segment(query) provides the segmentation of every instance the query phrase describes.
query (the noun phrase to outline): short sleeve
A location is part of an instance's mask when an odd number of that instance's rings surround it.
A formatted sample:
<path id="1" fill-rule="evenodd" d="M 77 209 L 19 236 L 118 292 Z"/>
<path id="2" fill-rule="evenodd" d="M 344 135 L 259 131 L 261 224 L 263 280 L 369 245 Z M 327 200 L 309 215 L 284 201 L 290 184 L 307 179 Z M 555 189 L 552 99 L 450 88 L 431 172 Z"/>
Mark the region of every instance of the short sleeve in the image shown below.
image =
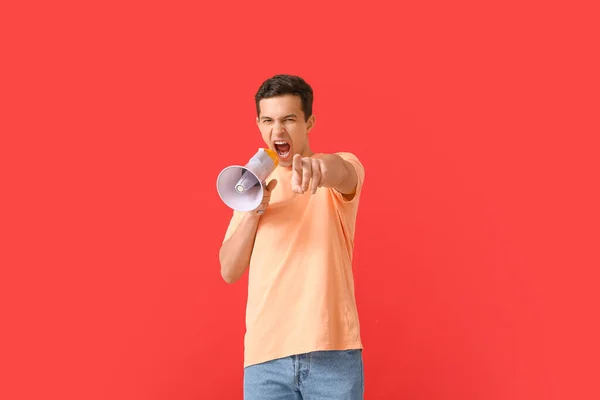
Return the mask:
<path id="1" fill-rule="evenodd" d="M 357 156 L 352 153 L 346 152 L 339 152 L 334 154 L 339 156 L 346 161 L 350 163 L 356 172 L 358 177 L 356 189 L 354 194 L 351 199 L 349 199 L 341 193 L 336 190 L 334 192 L 337 198 L 343 203 L 358 203 L 364 182 L 365 174 L 364 166 L 360 161 Z"/>
<path id="2" fill-rule="evenodd" d="M 235 209 L 231 218 L 223 240 L 223 243 L 229 239 L 233 234 L 236 230 L 240 224 L 243 218 L 244 214 L 243 212 L 235 211 Z"/>

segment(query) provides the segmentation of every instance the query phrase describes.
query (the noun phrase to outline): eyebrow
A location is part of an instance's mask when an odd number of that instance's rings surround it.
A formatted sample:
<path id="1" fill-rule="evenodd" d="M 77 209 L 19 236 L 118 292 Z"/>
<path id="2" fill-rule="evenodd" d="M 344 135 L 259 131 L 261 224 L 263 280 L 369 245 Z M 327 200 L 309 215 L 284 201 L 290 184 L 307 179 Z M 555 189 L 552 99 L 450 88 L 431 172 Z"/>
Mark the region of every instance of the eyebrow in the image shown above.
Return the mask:
<path id="1" fill-rule="evenodd" d="M 283 117 L 282 118 L 282 119 L 291 118 L 296 118 L 298 117 L 294 114 L 289 114 Z M 274 119 L 268 116 L 264 116 L 260 118 L 262 119 L 260 120 L 269 119 Z"/>

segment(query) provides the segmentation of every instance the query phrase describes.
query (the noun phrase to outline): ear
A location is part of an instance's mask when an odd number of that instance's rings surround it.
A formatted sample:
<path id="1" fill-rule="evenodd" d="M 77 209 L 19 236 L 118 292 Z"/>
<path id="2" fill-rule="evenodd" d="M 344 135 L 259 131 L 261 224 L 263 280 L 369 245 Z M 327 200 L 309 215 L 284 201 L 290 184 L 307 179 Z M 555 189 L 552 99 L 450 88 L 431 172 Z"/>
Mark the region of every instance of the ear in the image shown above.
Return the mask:
<path id="1" fill-rule="evenodd" d="M 307 134 L 311 131 L 315 124 L 315 119 L 316 121 L 314 114 L 310 116 L 307 122 Z"/>
<path id="2" fill-rule="evenodd" d="M 258 127 L 260 123 L 259 118 L 260 117 L 256 117 L 256 123 Z"/>

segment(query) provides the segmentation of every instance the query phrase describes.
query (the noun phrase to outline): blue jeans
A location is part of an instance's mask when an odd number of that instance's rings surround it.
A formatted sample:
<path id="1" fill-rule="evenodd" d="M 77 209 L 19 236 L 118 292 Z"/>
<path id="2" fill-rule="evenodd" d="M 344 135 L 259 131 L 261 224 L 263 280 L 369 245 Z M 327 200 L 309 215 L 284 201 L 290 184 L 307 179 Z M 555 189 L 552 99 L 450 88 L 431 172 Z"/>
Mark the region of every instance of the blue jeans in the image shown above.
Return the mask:
<path id="1" fill-rule="evenodd" d="M 364 379 L 362 350 L 330 351 L 320 351 L 292 356 L 254 365 L 248 366 L 244 371 L 244 400 L 319 400 L 323 399 L 332 400 L 362 400 L 364 391 Z"/>

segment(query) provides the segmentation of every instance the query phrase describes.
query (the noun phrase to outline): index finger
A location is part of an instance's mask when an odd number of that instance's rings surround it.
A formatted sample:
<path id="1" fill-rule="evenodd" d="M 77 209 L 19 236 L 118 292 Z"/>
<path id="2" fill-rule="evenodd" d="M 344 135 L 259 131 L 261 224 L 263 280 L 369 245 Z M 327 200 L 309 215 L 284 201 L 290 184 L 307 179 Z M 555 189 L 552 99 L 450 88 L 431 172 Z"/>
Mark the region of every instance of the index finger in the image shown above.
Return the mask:
<path id="1" fill-rule="evenodd" d="M 293 158 L 293 168 L 296 172 L 301 173 L 302 171 L 302 158 L 299 154 L 295 154 Z"/>

